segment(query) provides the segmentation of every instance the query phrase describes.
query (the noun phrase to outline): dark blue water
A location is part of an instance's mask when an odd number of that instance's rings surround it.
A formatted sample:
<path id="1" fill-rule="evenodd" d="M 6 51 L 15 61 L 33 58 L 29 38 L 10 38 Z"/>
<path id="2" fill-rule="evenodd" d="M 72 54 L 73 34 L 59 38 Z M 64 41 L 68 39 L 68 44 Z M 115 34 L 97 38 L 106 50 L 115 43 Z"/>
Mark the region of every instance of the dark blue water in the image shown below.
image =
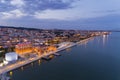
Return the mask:
<path id="1" fill-rule="evenodd" d="M 102 37 L 104 36 L 94 38 L 94 40 L 90 40 L 89 42 L 85 44 L 79 45 L 70 49 L 68 49 L 64 51 L 58 52 L 63 56 L 58 57 L 54 57 L 52 60 L 48 61 L 42 61 L 41 64 L 38 64 L 38 61 L 34 62 L 32 66 L 32 64 L 22 67 L 24 68 L 24 70 L 18 69 L 14 71 L 13 72 L 12 79 L 15 80 L 120 80 L 120 33 L 116 32 L 115 32 L 107 36 Z"/>

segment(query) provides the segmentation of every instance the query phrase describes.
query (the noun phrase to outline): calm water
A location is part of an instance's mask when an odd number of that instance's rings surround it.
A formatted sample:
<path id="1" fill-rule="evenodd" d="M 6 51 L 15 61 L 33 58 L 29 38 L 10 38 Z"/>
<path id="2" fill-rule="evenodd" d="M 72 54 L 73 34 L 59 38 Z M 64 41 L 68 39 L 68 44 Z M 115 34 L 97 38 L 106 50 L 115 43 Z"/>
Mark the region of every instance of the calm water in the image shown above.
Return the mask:
<path id="1" fill-rule="evenodd" d="M 115 32 L 108 36 L 105 36 L 97 37 L 87 43 L 80 45 L 74 47 L 70 49 L 68 49 L 64 51 L 58 52 L 63 55 L 62 56 L 56 57 L 49 61 L 42 61 L 40 65 L 39 62 L 40 61 L 37 61 L 33 63 L 23 67 L 24 70 L 20 69 L 13 71 L 12 79 L 15 80 L 120 80 L 120 33 L 116 32 Z"/>

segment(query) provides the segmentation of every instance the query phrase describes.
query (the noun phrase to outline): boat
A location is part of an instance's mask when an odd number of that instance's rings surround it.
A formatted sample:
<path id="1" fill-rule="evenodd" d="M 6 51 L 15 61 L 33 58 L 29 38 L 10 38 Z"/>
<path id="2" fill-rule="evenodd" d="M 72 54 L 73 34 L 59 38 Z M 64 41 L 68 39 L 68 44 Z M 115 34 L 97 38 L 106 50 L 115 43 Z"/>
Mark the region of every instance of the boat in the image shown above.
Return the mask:
<path id="1" fill-rule="evenodd" d="M 61 54 L 57 53 L 52 54 L 56 56 L 61 56 Z"/>

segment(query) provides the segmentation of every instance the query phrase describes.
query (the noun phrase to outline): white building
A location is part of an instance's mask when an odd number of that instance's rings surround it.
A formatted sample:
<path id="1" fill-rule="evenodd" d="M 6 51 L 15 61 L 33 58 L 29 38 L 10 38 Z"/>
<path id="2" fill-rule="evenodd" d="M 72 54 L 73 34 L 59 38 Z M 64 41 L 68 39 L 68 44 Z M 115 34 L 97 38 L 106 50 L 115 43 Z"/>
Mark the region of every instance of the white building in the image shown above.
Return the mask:
<path id="1" fill-rule="evenodd" d="M 5 60 L 9 62 L 18 60 L 18 55 L 14 52 L 9 52 L 11 53 L 6 53 L 5 56 Z"/>

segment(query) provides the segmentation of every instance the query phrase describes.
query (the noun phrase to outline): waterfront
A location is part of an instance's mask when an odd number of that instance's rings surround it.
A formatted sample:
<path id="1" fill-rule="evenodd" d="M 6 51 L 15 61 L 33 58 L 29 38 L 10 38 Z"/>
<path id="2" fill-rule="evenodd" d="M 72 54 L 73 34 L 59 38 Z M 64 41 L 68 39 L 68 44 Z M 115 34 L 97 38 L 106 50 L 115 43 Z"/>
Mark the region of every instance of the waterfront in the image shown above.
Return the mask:
<path id="1" fill-rule="evenodd" d="M 120 78 L 120 55 L 119 51 L 120 45 L 120 33 L 112 33 L 111 35 L 107 36 L 101 36 L 94 39 L 85 44 L 79 45 L 75 47 L 68 49 L 69 50 L 58 52 L 63 56 L 53 58 L 53 59 L 47 62 L 46 61 L 42 61 L 40 65 L 38 60 L 34 63 L 26 66 L 21 69 L 14 70 L 13 72 L 12 79 L 15 80 L 49 80 L 47 79 L 54 80 L 119 80 Z"/>

